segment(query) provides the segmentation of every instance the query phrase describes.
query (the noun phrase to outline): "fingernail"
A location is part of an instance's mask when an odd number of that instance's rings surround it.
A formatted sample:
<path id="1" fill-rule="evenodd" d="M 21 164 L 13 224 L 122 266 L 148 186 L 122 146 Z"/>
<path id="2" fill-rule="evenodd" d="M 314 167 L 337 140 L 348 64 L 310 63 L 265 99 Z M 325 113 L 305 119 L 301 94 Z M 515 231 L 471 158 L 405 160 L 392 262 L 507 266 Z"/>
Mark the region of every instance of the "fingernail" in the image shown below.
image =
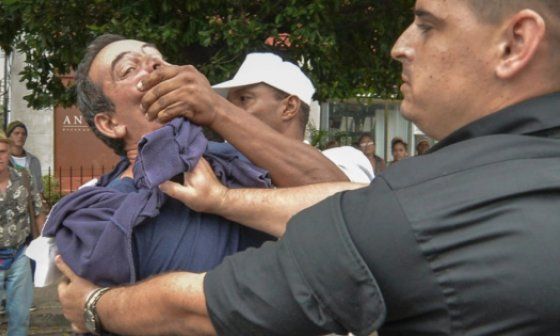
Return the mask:
<path id="1" fill-rule="evenodd" d="M 143 82 L 141 81 L 140 80 L 137 84 L 137 88 L 140 90 L 143 90 Z"/>

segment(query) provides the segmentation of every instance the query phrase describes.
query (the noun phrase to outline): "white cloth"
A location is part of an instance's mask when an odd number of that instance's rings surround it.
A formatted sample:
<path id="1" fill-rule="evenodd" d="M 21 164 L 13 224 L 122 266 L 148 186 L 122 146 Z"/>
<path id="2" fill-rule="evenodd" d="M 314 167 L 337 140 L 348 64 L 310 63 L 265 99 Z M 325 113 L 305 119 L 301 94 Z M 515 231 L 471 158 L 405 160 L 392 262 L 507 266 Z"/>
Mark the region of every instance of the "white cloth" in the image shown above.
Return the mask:
<path id="1" fill-rule="evenodd" d="M 93 179 L 92 179 L 88 181 L 79 187 L 77 188 L 79 189 L 83 189 L 81 188 L 95 186 L 97 184 L 98 180 L 99 179 L 95 178 Z"/>
<path id="2" fill-rule="evenodd" d="M 35 287 L 45 287 L 58 282 L 62 274 L 55 265 L 55 258 L 58 253 L 54 238 L 41 236 L 33 240 L 26 250 L 25 254 L 30 258 L 36 261 L 36 266 L 34 280 Z"/>
<path id="3" fill-rule="evenodd" d="M 362 183 L 366 183 L 368 184 L 374 179 L 375 175 L 370 162 L 364 154 L 359 150 L 350 146 L 344 146 L 332 148 L 322 151 L 322 153 L 340 168 L 347 176 L 351 182 Z"/>

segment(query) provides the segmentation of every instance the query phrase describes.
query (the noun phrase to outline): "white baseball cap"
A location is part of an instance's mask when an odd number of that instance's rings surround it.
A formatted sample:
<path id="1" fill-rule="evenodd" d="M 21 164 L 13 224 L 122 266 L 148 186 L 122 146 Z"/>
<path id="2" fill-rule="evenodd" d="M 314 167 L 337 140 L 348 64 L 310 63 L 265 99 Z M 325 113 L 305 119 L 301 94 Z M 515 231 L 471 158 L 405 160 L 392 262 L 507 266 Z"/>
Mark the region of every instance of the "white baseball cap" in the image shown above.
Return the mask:
<path id="1" fill-rule="evenodd" d="M 308 105 L 312 103 L 312 97 L 315 92 L 315 89 L 309 78 L 303 73 L 299 67 L 292 63 L 283 61 L 279 56 L 271 53 L 249 53 L 232 80 L 220 83 L 213 86 L 214 90 L 226 98 L 229 90 L 229 89 L 244 86 L 261 83 L 265 83 L 288 94 L 297 96 L 300 100 Z"/>

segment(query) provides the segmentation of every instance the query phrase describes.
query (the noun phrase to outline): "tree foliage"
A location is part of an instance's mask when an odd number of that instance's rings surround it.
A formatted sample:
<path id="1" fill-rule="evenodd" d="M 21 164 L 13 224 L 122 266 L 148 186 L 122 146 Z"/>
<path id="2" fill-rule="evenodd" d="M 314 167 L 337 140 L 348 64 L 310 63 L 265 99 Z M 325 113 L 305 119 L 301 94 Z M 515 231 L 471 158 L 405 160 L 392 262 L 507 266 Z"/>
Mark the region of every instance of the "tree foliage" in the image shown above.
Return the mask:
<path id="1" fill-rule="evenodd" d="M 0 2 L 0 48 L 4 53 L 9 54 L 12 50 L 14 40 L 21 28 L 21 14 L 17 11 L 9 11 L 6 7 L 3 2 Z"/>
<path id="2" fill-rule="evenodd" d="M 44 107 L 55 103 L 72 104 L 74 98 L 71 90 L 65 89 L 59 76 L 73 70 L 81 58 L 85 47 L 95 36 L 107 32 L 155 43 L 169 61 L 176 64 L 193 64 L 206 74 L 211 82 L 218 82 L 231 77 L 249 51 L 273 51 L 294 62 L 298 62 L 315 83 L 318 90 L 316 98 L 322 100 L 354 96 L 359 94 L 378 97 L 395 96 L 400 70 L 398 64 L 390 60 L 389 52 L 396 38 L 411 18 L 412 0 L 251 0 L 156 0 L 1 0 L 0 42 L 15 47 L 25 55 L 27 63 L 21 75 L 32 94 L 26 98 L 33 107 Z M 3 30 L 6 25 L 12 30 Z"/>

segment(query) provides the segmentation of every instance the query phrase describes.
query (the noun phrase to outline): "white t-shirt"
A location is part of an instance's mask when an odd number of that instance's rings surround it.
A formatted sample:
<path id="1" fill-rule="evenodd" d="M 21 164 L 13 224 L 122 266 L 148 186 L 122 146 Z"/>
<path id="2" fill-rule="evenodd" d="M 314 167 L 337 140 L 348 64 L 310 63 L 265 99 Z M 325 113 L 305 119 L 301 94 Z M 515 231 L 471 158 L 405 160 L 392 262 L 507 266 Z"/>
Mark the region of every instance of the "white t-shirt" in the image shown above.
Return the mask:
<path id="1" fill-rule="evenodd" d="M 374 178 L 375 174 L 370 162 L 364 154 L 359 150 L 350 146 L 344 146 L 332 148 L 322 151 L 322 153 L 340 168 L 347 176 L 351 182 L 361 183 L 365 183 L 369 184 Z"/>
<path id="2" fill-rule="evenodd" d="M 28 158 L 27 156 L 19 157 L 13 156 L 13 155 L 11 156 L 13 160 L 16 165 L 22 168 L 27 168 L 27 164 Z"/>

